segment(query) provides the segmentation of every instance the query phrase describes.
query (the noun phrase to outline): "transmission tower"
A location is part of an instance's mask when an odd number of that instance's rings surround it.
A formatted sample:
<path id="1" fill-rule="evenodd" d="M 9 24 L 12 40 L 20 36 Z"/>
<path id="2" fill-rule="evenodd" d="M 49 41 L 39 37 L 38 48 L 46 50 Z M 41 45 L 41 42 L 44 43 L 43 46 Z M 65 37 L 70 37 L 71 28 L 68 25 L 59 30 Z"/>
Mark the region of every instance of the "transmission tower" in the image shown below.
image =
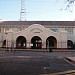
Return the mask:
<path id="1" fill-rule="evenodd" d="M 25 0 L 21 0 L 21 5 L 20 16 L 20 21 L 26 21 L 26 11 L 25 4 Z"/>

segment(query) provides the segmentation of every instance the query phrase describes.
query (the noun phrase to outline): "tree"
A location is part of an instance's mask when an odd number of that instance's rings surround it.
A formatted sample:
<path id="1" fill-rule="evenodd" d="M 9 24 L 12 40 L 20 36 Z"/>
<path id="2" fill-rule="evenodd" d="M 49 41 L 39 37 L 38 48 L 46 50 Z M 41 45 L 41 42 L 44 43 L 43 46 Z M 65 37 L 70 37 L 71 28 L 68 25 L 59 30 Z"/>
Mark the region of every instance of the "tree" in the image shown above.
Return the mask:
<path id="1" fill-rule="evenodd" d="M 65 9 L 66 10 L 70 10 L 71 13 L 72 11 L 71 6 L 73 8 L 75 1 L 75 0 L 64 0 L 64 4 L 66 4 Z M 63 9 L 62 7 L 61 11 Z M 60 0 L 56 0 L 58 1 Z"/>
<path id="2" fill-rule="evenodd" d="M 75 1 L 75 0 L 66 0 L 67 4 L 68 3 L 66 7 L 66 9 L 71 7 L 71 5 L 73 5 Z"/>

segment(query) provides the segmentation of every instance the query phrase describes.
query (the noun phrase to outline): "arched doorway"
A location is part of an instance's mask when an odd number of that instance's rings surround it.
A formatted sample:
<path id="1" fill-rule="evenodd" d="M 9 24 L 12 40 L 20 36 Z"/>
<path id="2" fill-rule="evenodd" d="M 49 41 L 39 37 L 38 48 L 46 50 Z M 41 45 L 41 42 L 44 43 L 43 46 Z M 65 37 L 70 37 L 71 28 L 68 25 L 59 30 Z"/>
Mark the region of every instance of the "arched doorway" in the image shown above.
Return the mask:
<path id="1" fill-rule="evenodd" d="M 6 47 L 6 40 L 4 40 L 2 46 L 2 47 Z"/>
<path id="2" fill-rule="evenodd" d="M 42 47 L 42 41 L 40 37 L 38 36 L 34 36 L 31 40 L 31 44 L 32 44 L 31 48 L 34 49 L 41 49 Z"/>
<path id="3" fill-rule="evenodd" d="M 23 48 L 21 49 L 26 48 L 26 38 L 23 36 L 19 36 L 16 41 L 16 48 Z"/>
<path id="4" fill-rule="evenodd" d="M 67 41 L 67 46 L 69 49 L 73 48 L 73 42 L 70 40 Z"/>
<path id="5" fill-rule="evenodd" d="M 57 48 L 57 41 L 55 37 L 51 36 L 47 38 L 46 41 L 46 48 Z"/>

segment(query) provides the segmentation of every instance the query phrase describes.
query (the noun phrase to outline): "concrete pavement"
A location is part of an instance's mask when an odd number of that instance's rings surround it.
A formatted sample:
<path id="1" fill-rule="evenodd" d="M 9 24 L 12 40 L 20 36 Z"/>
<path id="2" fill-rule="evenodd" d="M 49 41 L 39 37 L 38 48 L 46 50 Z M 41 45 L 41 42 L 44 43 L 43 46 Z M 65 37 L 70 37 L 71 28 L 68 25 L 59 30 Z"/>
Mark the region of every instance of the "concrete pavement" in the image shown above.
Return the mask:
<path id="1" fill-rule="evenodd" d="M 73 65 L 69 63 L 64 60 L 65 57 L 75 57 L 75 52 L 37 52 L 23 51 L 14 51 L 16 52 L 10 51 L 0 51 L 0 75 L 38 75 L 45 74 L 52 75 L 52 74 L 56 75 L 56 74 L 53 74 L 59 72 L 66 71 L 66 72 L 70 70 L 75 70 L 75 66 L 73 66 Z M 57 75 L 58 75 L 60 74 L 57 74 Z"/>
<path id="2" fill-rule="evenodd" d="M 55 57 L 51 58 L 50 57 L 46 58 L 44 56 L 42 57 L 41 57 L 37 56 L 39 57 L 35 56 L 20 56 L 22 57 L 18 56 L 20 57 L 16 56 L 12 56 L 14 57 L 8 57 L 10 58 L 7 57 L 3 58 L 5 57 L 1 57 L 0 60 L 0 75 L 41 75 L 45 74 L 48 75 L 46 74 L 50 75 L 54 74 L 55 75 L 54 73 L 66 71 L 71 70 L 75 70 L 75 67 L 69 63 L 67 62 L 62 58 Z"/>

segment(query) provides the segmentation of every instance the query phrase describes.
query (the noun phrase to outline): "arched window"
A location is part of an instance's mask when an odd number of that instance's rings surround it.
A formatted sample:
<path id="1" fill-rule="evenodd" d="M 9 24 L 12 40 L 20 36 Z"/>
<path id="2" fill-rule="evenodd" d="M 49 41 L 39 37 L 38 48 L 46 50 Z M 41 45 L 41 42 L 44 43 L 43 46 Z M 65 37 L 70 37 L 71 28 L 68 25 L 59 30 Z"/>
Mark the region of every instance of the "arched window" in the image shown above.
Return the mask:
<path id="1" fill-rule="evenodd" d="M 67 43 L 67 47 L 69 48 L 73 48 L 73 42 L 70 40 L 68 40 Z"/>

